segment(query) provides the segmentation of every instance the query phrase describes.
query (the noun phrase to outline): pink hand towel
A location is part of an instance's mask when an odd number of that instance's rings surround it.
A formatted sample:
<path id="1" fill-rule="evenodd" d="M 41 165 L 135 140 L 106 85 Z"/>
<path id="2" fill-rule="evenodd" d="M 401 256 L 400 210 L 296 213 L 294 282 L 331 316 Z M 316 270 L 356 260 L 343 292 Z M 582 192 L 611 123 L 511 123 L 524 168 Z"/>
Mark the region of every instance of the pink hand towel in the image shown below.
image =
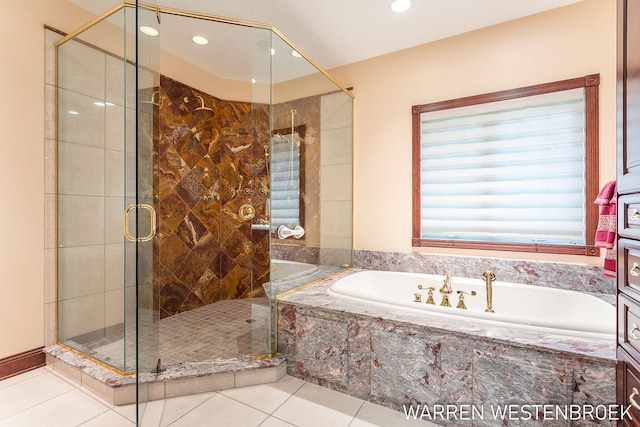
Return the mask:
<path id="1" fill-rule="evenodd" d="M 617 256 L 616 249 L 617 219 L 617 207 L 616 180 L 606 183 L 593 203 L 601 205 L 599 218 L 595 238 L 595 246 L 606 249 L 604 264 L 604 275 L 611 277 L 616 277 L 616 260 Z"/>

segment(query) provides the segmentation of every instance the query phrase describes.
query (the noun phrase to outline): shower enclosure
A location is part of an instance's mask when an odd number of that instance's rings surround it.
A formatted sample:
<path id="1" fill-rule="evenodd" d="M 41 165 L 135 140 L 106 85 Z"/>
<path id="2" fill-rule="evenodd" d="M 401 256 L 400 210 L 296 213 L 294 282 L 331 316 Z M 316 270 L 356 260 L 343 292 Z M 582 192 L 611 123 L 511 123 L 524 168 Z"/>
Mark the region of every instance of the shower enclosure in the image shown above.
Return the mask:
<path id="1" fill-rule="evenodd" d="M 271 25 L 219 17 L 196 12 L 125 2 L 57 42 L 57 326 L 58 342 L 71 351 L 78 352 L 123 375 L 161 372 L 168 366 L 199 362 L 267 358 L 276 354 L 275 295 L 351 265 L 352 96 Z"/>

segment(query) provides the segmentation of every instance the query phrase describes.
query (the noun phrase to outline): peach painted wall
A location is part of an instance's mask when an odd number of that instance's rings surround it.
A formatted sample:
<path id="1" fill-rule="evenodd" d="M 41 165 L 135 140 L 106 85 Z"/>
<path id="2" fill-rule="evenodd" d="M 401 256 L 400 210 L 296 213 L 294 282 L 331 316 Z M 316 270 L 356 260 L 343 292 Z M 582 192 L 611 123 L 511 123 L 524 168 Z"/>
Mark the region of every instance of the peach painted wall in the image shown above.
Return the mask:
<path id="1" fill-rule="evenodd" d="M 70 31 L 89 20 L 91 16 L 62 0 L 4 1 L 0 18 L 0 49 L 3 59 L 0 69 L 0 79 L 3 83 L 3 100 L 0 104 L 0 140 L 0 196 L 2 203 L 0 210 L 0 330 L 0 359 L 44 345 L 44 243 L 45 239 L 44 220 L 44 146 L 45 96 L 44 91 L 45 23 L 65 31 Z"/>
<path id="2" fill-rule="evenodd" d="M 601 77 L 600 94 L 600 184 L 615 178 L 616 5 L 614 1 L 585 0 L 579 3 L 540 14 L 334 69 L 329 71 L 342 85 L 354 87 L 355 100 L 354 111 L 354 248 L 362 250 L 408 252 L 424 252 L 597 264 L 602 263 L 598 257 L 566 256 L 460 250 L 415 249 L 411 245 L 411 106 L 426 103 L 599 73 Z"/>

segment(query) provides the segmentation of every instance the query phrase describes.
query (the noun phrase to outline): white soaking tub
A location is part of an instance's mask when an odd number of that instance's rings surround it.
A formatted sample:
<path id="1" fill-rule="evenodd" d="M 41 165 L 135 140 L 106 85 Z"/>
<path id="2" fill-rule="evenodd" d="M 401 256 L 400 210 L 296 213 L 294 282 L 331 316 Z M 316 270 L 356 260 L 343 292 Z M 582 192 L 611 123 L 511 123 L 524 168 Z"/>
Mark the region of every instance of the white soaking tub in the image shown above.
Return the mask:
<path id="1" fill-rule="evenodd" d="M 329 292 L 333 296 L 396 309 L 422 312 L 427 316 L 442 317 L 510 328 L 577 337 L 609 340 L 614 341 L 616 330 L 616 312 L 614 306 L 594 296 L 574 291 L 497 281 L 493 282 L 492 303 L 494 313 L 485 312 L 487 305 L 485 282 L 479 278 L 475 279 L 454 277 L 450 280 L 453 292 L 450 296 L 451 307 L 443 307 L 439 305 L 443 297 L 438 291 L 444 283 L 444 276 L 410 273 L 379 271 L 361 271 L 340 279 L 330 287 Z M 476 291 L 476 296 L 465 295 L 464 301 L 468 309 L 455 308 L 458 302 L 458 290 L 466 292 Z M 436 305 L 426 304 L 427 290 L 418 288 L 418 284 L 425 288 L 432 286 L 437 289 L 433 293 Z M 422 302 L 415 302 L 414 293 L 422 293 Z"/>

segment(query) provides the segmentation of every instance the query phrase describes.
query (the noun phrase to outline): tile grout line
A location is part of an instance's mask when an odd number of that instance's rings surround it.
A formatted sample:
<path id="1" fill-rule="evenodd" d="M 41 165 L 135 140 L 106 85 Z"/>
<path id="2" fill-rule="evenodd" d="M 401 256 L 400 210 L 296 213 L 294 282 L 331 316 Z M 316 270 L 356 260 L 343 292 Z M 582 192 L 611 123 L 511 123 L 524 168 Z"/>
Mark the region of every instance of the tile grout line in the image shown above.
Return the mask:
<path id="1" fill-rule="evenodd" d="M 358 415 L 362 410 L 364 406 L 367 401 L 363 399 L 362 398 L 362 402 L 360 406 L 356 412 L 347 426 L 348 427 L 352 425 L 357 418 Z"/>

